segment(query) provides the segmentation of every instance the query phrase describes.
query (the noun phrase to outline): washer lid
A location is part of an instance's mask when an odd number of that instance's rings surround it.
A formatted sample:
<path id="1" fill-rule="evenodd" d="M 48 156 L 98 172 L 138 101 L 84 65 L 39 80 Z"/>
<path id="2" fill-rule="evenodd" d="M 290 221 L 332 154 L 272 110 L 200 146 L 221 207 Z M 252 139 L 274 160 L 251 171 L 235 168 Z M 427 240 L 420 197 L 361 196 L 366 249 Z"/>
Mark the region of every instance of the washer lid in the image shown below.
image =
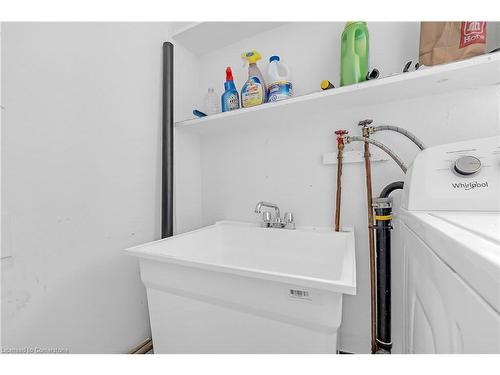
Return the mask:
<path id="1" fill-rule="evenodd" d="M 428 214 L 458 227 L 471 232 L 500 246 L 500 214 L 491 212 L 434 212 Z"/>

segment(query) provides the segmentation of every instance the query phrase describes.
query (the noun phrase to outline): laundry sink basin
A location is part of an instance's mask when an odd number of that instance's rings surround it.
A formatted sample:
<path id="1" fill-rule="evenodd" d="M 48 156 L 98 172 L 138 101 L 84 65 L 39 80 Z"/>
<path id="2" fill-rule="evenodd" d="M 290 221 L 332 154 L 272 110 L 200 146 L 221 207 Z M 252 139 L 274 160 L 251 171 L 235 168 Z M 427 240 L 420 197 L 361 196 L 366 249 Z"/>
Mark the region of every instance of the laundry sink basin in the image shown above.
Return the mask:
<path id="1" fill-rule="evenodd" d="M 335 232 L 329 229 L 298 229 L 294 230 L 262 228 L 256 224 L 222 221 L 214 225 L 190 232 L 128 249 L 129 254 L 146 259 L 250 277 L 278 281 L 355 295 L 356 285 L 355 278 L 354 237 L 352 231 L 342 232 Z"/>
<path id="2" fill-rule="evenodd" d="M 335 232 L 330 229 L 312 228 L 282 229 L 262 228 L 257 224 L 223 221 L 204 228 L 128 249 L 127 253 L 140 259 L 141 278 L 147 290 L 155 353 L 335 353 L 337 349 L 337 331 L 341 321 L 342 294 L 356 294 L 354 231 Z"/>

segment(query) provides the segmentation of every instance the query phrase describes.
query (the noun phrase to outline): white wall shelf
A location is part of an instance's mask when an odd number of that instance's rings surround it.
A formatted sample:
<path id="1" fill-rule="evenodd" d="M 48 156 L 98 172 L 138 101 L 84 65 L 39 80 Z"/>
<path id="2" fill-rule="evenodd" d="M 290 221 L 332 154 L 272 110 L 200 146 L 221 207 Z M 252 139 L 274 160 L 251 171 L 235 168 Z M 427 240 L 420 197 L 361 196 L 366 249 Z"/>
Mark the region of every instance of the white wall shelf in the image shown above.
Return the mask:
<path id="1" fill-rule="evenodd" d="M 205 134 L 210 132 L 259 123 L 285 122 L 300 115 L 304 118 L 309 114 L 324 111 L 325 107 L 329 110 L 343 110 L 362 106 L 373 105 L 425 96 L 438 95 L 456 90 L 471 89 L 500 84 L 500 53 L 494 53 L 434 67 L 422 68 L 420 70 L 324 91 L 293 98 L 281 102 L 267 103 L 262 105 L 175 123 L 176 128 Z"/>
<path id="2" fill-rule="evenodd" d="M 175 32 L 171 37 L 176 41 L 180 43 L 187 49 L 197 55 L 202 55 L 213 50 L 221 48 L 257 34 L 286 24 L 286 22 L 195 22 L 188 25 Z"/>

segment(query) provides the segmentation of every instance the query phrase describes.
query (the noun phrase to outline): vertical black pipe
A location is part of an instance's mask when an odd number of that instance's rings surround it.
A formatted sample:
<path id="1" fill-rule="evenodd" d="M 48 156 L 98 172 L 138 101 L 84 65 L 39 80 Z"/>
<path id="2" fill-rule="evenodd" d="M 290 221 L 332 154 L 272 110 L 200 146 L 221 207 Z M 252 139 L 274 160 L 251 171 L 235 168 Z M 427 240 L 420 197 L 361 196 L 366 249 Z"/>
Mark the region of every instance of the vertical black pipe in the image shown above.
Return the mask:
<path id="1" fill-rule="evenodd" d="M 378 348 L 390 353 L 392 347 L 391 336 L 391 231 L 392 227 L 391 223 L 392 213 L 392 209 L 389 202 L 387 207 L 375 207 L 376 252 L 377 298 L 377 328 L 376 339 Z"/>
<path id="2" fill-rule="evenodd" d="M 374 199 L 376 244 L 376 268 L 377 290 L 377 330 L 376 335 L 377 353 L 390 353 L 392 348 L 391 329 L 391 246 L 392 214 L 392 200 L 388 197 L 395 189 L 403 189 L 404 184 L 401 180 L 390 184 L 385 187 L 378 198 Z"/>
<path id="3" fill-rule="evenodd" d="M 163 85 L 162 118 L 162 187 L 161 234 L 162 238 L 168 237 L 173 235 L 173 145 L 173 124 L 174 103 L 173 98 L 174 94 L 173 85 L 173 66 L 174 62 L 173 55 L 173 44 L 166 41 L 163 45 Z"/>

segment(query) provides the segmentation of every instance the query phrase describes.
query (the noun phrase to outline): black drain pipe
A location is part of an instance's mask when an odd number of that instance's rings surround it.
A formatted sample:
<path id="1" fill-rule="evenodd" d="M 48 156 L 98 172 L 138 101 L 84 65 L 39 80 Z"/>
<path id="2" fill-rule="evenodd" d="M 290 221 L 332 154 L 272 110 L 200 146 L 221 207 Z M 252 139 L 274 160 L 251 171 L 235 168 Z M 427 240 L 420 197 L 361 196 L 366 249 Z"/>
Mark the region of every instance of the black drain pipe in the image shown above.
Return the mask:
<path id="1" fill-rule="evenodd" d="M 174 111 L 173 104 L 173 98 L 174 94 L 173 87 L 173 44 L 169 42 L 163 42 L 163 73 L 162 96 L 162 177 L 161 184 L 162 188 L 161 193 L 161 238 L 169 237 L 173 235 L 173 129 L 174 125 L 173 116 Z M 144 354 L 153 349 L 153 343 L 150 337 L 129 352 L 129 354 Z"/>
<path id="2" fill-rule="evenodd" d="M 161 211 L 161 237 L 165 238 L 173 235 L 173 125 L 173 115 L 174 111 L 173 104 L 173 98 L 174 94 L 173 87 L 173 44 L 166 41 L 163 45 L 163 90 L 162 113 L 162 188 Z"/>
<path id="3" fill-rule="evenodd" d="M 386 198 L 395 190 L 399 189 L 403 189 L 404 185 L 404 182 L 402 181 L 397 181 L 388 185 L 382 190 L 380 194 L 380 198 Z"/>
<path id="4" fill-rule="evenodd" d="M 392 200 L 389 196 L 394 190 L 403 188 L 403 182 L 399 181 L 390 184 L 383 189 L 379 197 L 374 199 L 375 220 L 376 246 L 376 269 L 377 291 L 377 325 L 376 336 L 377 354 L 390 353 L 392 348 L 391 331 L 391 258 Z"/>

